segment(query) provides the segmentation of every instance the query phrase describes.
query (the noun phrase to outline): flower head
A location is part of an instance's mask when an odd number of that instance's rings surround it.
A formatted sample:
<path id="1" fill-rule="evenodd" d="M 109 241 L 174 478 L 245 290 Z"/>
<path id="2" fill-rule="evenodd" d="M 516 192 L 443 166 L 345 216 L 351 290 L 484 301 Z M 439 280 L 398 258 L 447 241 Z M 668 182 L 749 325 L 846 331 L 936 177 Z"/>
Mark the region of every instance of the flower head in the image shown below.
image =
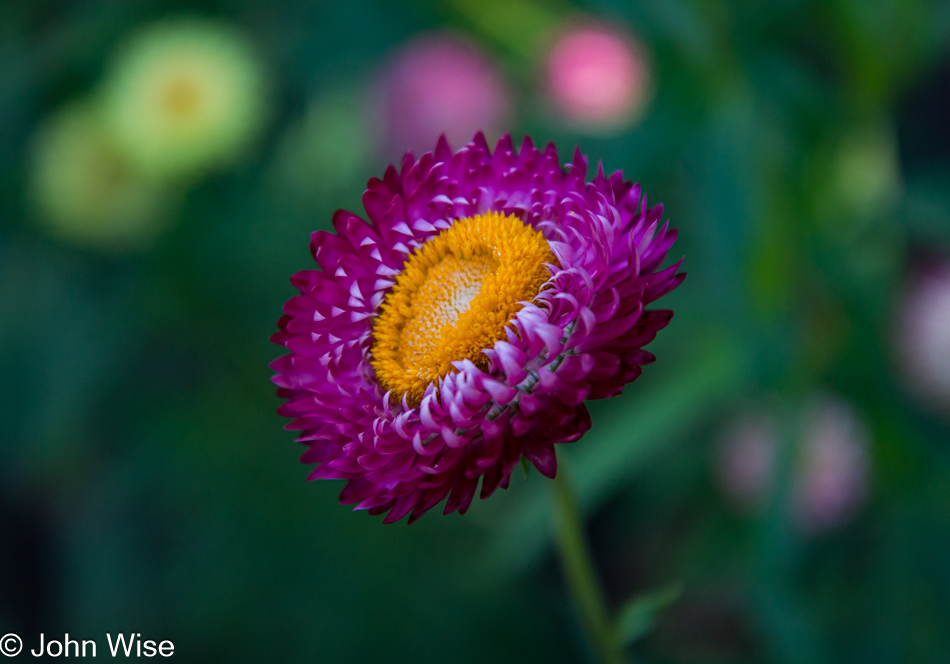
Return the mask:
<path id="1" fill-rule="evenodd" d="M 903 301 L 899 323 L 898 346 L 899 358 L 904 374 L 911 389 L 925 401 L 936 409 L 950 414 L 950 262 L 938 260 L 921 267 Z"/>
<path id="2" fill-rule="evenodd" d="M 78 243 L 113 250 L 140 247 L 147 244 L 162 228 L 163 214 L 166 210 L 168 193 L 151 181 L 139 175 L 121 156 L 107 138 L 96 106 L 89 102 L 78 102 L 64 108 L 42 125 L 34 141 L 30 177 L 31 196 L 39 219 L 53 235 Z"/>
<path id="3" fill-rule="evenodd" d="M 299 272 L 291 280 L 301 294 L 287 301 L 274 341 L 291 352 L 272 363 L 279 395 L 288 400 L 280 409 L 309 448 L 301 460 L 319 464 L 310 477 L 349 480 L 340 500 L 395 521 L 410 513 L 412 521 L 447 497 L 445 513 L 467 511 L 480 479 L 483 499 L 507 483 L 523 455 L 548 478 L 556 474 L 555 444 L 577 441 L 591 424 L 584 400 L 618 395 L 654 357 L 642 348 L 672 319 L 672 311 L 644 308 L 683 281 L 677 264 L 660 269 L 677 233 L 661 223 L 662 207 L 647 208 L 638 186 L 601 170 L 587 183 L 587 159 L 579 153 L 563 168 L 553 144 L 541 152 L 526 138 L 519 152 L 505 135 L 492 152 L 481 133 L 454 154 L 444 138 L 419 160 L 407 153 L 400 170 L 390 167 L 382 179 L 371 179 L 362 199 L 369 221 L 342 210 L 333 215 L 334 233 L 314 232 L 310 248 L 320 269 Z"/>
<path id="4" fill-rule="evenodd" d="M 556 40 L 547 57 L 547 81 L 549 95 L 558 109 L 569 122 L 590 129 L 613 129 L 629 123 L 647 100 L 649 68 L 643 50 L 633 38 L 606 27 L 592 25 L 566 31 Z"/>
<path id="5" fill-rule="evenodd" d="M 380 105 L 386 143 L 398 154 L 408 149 L 423 150 L 429 147 L 433 138 L 443 132 L 450 142 L 464 142 L 478 130 L 497 135 L 510 106 L 510 94 L 501 73 L 481 50 L 467 40 L 451 34 L 435 33 L 419 36 L 402 48 L 386 72 L 380 88 Z"/>
<path id="6" fill-rule="evenodd" d="M 262 68 L 251 46 L 242 33 L 224 24 L 198 19 L 177 19 L 153 25 L 134 36 L 119 54 L 104 91 L 106 121 L 119 146 L 137 167 L 150 174 L 165 177 L 188 175 L 222 164 L 236 157 L 259 128 L 263 116 L 264 78 Z"/>

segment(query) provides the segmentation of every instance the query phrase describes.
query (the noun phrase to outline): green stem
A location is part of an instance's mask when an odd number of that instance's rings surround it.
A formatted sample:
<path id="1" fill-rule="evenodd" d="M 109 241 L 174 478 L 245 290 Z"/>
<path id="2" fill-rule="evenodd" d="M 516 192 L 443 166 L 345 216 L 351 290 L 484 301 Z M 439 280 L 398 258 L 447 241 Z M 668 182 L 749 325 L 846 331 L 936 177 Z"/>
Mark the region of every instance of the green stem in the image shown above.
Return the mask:
<path id="1" fill-rule="evenodd" d="M 557 478 L 553 481 L 556 512 L 557 540 L 563 567 L 571 593 L 598 661 L 604 664 L 622 664 L 624 660 L 616 629 L 608 611 L 603 591 L 593 565 L 576 499 L 561 458 Z"/>

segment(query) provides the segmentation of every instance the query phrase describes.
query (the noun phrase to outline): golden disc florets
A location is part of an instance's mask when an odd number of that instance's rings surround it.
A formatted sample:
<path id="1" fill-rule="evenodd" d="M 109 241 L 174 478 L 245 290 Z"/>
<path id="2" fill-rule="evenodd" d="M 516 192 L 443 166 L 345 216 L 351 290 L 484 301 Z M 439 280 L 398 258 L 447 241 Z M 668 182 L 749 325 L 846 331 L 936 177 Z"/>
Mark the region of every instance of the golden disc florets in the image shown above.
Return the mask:
<path id="1" fill-rule="evenodd" d="M 533 299 L 550 276 L 545 264 L 556 264 L 556 259 L 543 235 L 512 215 L 492 212 L 455 221 L 452 226 L 433 237 L 411 254 L 382 305 L 373 328 L 372 364 L 381 385 L 399 398 L 406 394 L 409 403 L 418 404 L 428 385 L 453 371 L 452 362 L 467 359 L 480 366 L 487 366 L 487 357 L 481 352 L 506 337 L 505 328 L 525 302 Z"/>

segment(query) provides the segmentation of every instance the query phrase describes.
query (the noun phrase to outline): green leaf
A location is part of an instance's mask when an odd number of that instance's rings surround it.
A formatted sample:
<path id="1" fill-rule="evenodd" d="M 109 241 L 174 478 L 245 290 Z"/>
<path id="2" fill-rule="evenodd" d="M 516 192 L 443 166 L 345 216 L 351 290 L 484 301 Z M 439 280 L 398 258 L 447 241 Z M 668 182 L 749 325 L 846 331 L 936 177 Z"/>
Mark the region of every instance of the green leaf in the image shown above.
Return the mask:
<path id="1" fill-rule="evenodd" d="M 650 593 L 638 596 L 629 601 L 622 609 L 619 615 L 617 624 L 618 634 L 622 644 L 629 645 L 647 635 L 654 627 L 660 614 L 674 603 L 682 594 L 682 586 L 678 582 Z"/>

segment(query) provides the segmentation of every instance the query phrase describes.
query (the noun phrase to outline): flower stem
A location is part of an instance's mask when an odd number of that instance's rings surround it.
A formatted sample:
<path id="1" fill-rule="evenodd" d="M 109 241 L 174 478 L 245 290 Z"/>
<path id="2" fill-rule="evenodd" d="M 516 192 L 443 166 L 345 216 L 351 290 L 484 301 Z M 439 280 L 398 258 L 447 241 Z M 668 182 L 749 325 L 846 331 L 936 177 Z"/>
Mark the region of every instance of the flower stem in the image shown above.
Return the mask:
<path id="1" fill-rule="evenodd" d="M 624 660 L 617 633 L 606 604 L 604 593 L 595 571 L 575 495 L 564 467 L 563 460 L 559 460 L 558 474 L 553 483 L 556 512 L 557 541 L 564 571 L 573 598 L 598 661 L 604 664 L 622 664 Z"/>

